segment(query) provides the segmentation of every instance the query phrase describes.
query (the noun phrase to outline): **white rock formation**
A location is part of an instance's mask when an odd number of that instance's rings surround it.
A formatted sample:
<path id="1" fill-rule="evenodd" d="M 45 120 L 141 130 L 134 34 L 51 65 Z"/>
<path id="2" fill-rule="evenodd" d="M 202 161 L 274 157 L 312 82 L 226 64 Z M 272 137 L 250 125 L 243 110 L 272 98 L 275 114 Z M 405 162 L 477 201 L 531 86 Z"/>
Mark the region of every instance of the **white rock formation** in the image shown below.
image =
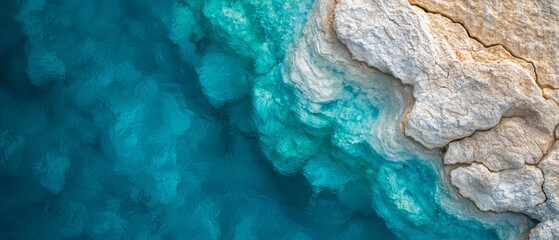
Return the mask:
<path id="1" fill-rule="evenodd" d="M 507 0 L 489 3 L 479 0 L 467 1 L 411 0 L 414 5 L 405 0 L 339 0 L 335 9 L 334 28 L 340 41 L 344 43 L 354 58 L 386 73 L 413 87 L 413 97 L 415 101 L 406 117 L 405 133 L 426 147 L 432 149 L 446 147 L 445 164 L 460 164 L 450 170 L 450 179 L 462 195 L 472 200 L 480 210 L 501 212 L 510 211 L 523 213 L 542 222 L 529 235 L 534 239 L 557 239 L 557 220 L 559 216 L 557 201 L 559 190 L 559 151 L 556 146 L 550 150 L 557 137 L 556 129 L 559 119 L 558 67 L 559 53 L 559 1 L 538 0 L 526 2 Z"/>
<path id="2" fill-rule="evenodd" d="M 516 117 L 512 118 L 503 118 L 500 124 L 493 128 L 487 131 L 479 131 L 470 137 L 457 141 L 451 142 L 445 155 L 444 160 L 445 164 L 450 164 L 480 162 L 492 171 L 499 171 L 509 169 L 521 168 L 526 164 L 537 164 L 550 147 L 555 140 L 553 135 L 549 134 L 550 129 L 545 133 L 529 124 L 526 120 Z"/>
<path id="3" fill-rule="evenodd" d="M 459 167 L 455 170 L 451 172 L 451 179 L 453 184 L 459 188 L 460 194 L 474 201 L 481 210 L 486 211 L 490 210 L 499 212 L 508 211 L 512 211 L 521 212 L 527 209 L 534 208 L 545 201 L 546 197 L 541 188 L 544 181 L 542 171 L 538 168 L 534 166 L 526 165 L 519 169 L 511 170 L 505 170 L 497 172 L 492 172 L 483 165 L 478 163 L 465 167 Z"/>
<path id="4" fill-rule="evenodd" d="M 538 0 L 522 1 L 510 0 L 488 1 L 481 0 L 459 1 L 437 0 L 409 0 L 412 4 L 420 6 L 430 12 L 441 13 L 455 21 L 463 24 L 473 36 L 487 46 L 494 45 L 504 45 L 515 55 L 533 63 L 538 74 L 538 84 L 544 88 L 559 89 L 559 84 L 559 40 L 559 0 Z"/>
<path id="5" fill-rule="evenodd" d="M 547 240 L 555 240 L 559 239 L 559 220 L 554 219 L 552 220 L 545 221 L 539 224 L 533 229 L 531 230 L 530 235 L 530 239 Z"/>
<path id="6" fill-rule="evenodd" d="M 484 130 L 494 127 L 503 116 L 537 115 L 541 118 L 532 123 L 536 126 L 549 129 L 549 125 L 554 125 L 557 118 L 557 106 L 553 103 L 545 100 L 530 71 L 504 49 L 499 47 L 487 48 L 469 36 L 462 27 L 439 15 L 426 13 L 421 9 L 412 6 L 404 0 L 387 0 L 381 1 L 359 0 L 341 0 L 337 5 L 334 26 L 340 40 L 345 43 L 354 56 L 370 65 L 394 76 L 404 83 L 413 85 L 415 102 L 412 110 L 407 117 L 406 134 L 429 148 L 443 147 L 451 141 L 469 136 L 478 130 Z M 541 105 L 546 107 L 529 109 L 535 105 Z M 548 118 L 547 113 L 552 111 L 552 116 Z"/>

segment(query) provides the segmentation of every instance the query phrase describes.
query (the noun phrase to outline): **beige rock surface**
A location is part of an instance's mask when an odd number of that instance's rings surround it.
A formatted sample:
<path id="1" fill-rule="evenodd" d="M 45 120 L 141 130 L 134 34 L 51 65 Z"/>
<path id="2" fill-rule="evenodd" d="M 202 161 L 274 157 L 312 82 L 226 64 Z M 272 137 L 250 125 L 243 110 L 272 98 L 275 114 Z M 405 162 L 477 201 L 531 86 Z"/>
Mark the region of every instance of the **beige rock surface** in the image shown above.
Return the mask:
<path id="1" fill-rule="evenodd" d="M 559 104 L 559 89 L 543 88 L 543 93 L 544 97 L 545 97 L 554 101 L 558 104 Z"/>
<path id="2" fill-rule="evenodd" d="M 530 233 L 530 239 L 547 240 L 555 240 L 559 239 L 559 220 L 549 220 L 538 224 Z"/>
<path id="3" fill-rule="evenodd" d="M 520 168 L 527 164 L 537 164 L 553 143 L 555 139 L 550 133 L 553 129 L 548 129 L 544 132 L 532 126 L 525 120 L 521 118 L 513 117 L 515 118 L 505 118 L 495 127 L 487 131 L 479 131 L 470 137 L 450 143 L 447 151 L 444 157 L 445 164 L 469 163 L 478 162 L 484 164 L 490 171 L 496 171 Z"/>
<path id="4" fill-rule="evenodd" d="M 526 165 L 518 169 L 505 170 L 497 172 L 492 172 L 483 165 L 478 163 L 465 167 L 459 167 L 450 173 L 453 184 L 458 187 L 461 194 L 475 202 L 481 210 L 486 211 L 490 210 L 499 212 L 508 211 L 524 212 L 526 209 L 533 208 L 545 201 L 546 197 L 541 187 L 544 181 L 542 171 L 538 168 L 534 166 Z"/>
<path id="5" fill-rule="evenodd" d="M 340 40 L 345 43 L 355 58 L 364 62 L 396 77 L 404 83 L 413 85 L 415 102 L 411 112 L 407 116 L 406 134 L 429 148 L 442 147 L 452 141 L 469 136 L 476 131 L 489 129 L 495 126 L 503 116 L 537 115 L 542 117 L 531 123 L 537 127 L 547 128 L 550 123 L 556 124 L 557 106 L 542 97 L 541 90 L 528 70 L 525 63 L 507 53 L 505 49 L 499 46 L 488 48 L 468 36 L 463 27 L 440 15 L 427 13 L 403 0 L 386 0 L 380 1 L 358 0 L 340 0 L 337 6 L 334 27 Z M 545 109 L 529 107 L 534 105 L 546 106 Z M 545 117 L 549 112 L 553 113 L 551 117 Z"/>
<path id="6" fill-rule="evenodd" d="M 334 27 L 339 40 L 345 44 L 354 58 L 397 78 L 403 83 L 413 86 L 414 103 L 406 117 L 405 133 L 429 149 L 446 147 L 445 164 L 451 164 L 450 179 L 464 197 L 471 199 L 480 210 L 501 212 L 512 211 L 523 213 L 543 222 L 530 234 L 535 239 L 557 236 L 555 231 L 549 231 L 559 218 L 556 199 L 559 179 L 558 150 L 550 149 L 557 136 L 556 128 L 559 121 L 558 93 L 559 82 L 558 31 L 559 1 L 467 1 L 417 0 L 412 2 L 415 6 L 404 0 L 339 0 L 335 9 Z"/>
<path id="7" fill-rule="evenodd" d="M 506 46 L 513 54 L 534 63 L 538 77 L 538 81 L 542 87 L 559 88 L 559 40 L 559 0 L 534 0 L 526 1 L 504 0 L 493 1 L 477 0 L 458 1 L 438 0 L 410 0 L 411 3 L 432 12 L 441 13 L 464 26 L 472 36 L 478 39 L 487 46 L 496 45 Z"/>

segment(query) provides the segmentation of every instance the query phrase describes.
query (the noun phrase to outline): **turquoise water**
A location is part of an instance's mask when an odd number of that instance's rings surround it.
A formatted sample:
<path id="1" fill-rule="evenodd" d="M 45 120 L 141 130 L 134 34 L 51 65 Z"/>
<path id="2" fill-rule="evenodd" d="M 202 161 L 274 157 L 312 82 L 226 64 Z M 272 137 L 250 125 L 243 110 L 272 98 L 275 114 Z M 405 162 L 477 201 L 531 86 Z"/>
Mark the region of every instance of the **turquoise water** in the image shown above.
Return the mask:
<path id="1" fill-rule="evenodd" d="M 433 167 L 421 159 L 396 163 L 375 152 L 364 142 L 348 146 L 340 143 L 344 137 L 356 135 L 358 121 L 340 121 L 333 116 L 341 111 L 351 116 L 357 105 L 367 110 L 367 119 L 378 118 L 378 108 L 358 100 L 361 93 L 348 88 L 355 99 L 333 103 L 323 116 L 308 116 L 304 122 L 297 112 L 293 87 L 282 81 L 282 63 L 301 34 L 313 4 L 312 0 L 184 0 L 26 0 L 1 2 L 0 15 L 1 36 L 0 93 L 0 239 L 398 239 L 495 239 L 495 229 L 487 229 L 479 222 L 459 219 L 440 206 L 435 193 L 440 183 Z"/>

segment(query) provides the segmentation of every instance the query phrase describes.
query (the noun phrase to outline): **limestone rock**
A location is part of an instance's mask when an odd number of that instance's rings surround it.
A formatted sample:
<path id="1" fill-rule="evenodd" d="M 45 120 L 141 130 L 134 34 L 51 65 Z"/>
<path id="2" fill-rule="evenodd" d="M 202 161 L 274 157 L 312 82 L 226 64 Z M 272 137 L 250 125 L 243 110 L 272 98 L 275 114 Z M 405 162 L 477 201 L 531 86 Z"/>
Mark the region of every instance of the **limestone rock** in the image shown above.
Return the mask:
<path id="1" fill-rule="evenodd" d="M 558 214 L 553 211 L 553 202 L 546 202 L 546 195 L 542 189 L 544 182 L 544 173 L 551 172 L 550 167 L 543 172 L 538 167 L 555 164 L 552 160 L 543 161 L 540 165 L 535 166 L 548 151 L 555 138 L 559 114 L 554 90 L 543 90 L 536 81 L 540 75 L 534 68 L 534 62 L 508 50 L 508 45 L 497 44 L 489 45 L 479 40 L 464 28 L 465 24 L 458 23 L 444 14 L 430 13 L 403 0 L 340 0 L 335 9 L 334 28 L 341 42 L 345 43 L 354 58 L 393 76 L 413 87 L 414 104 L 406 117 L 405 133 L 428 148 L 449 147 L 444 160 L 446 164 L 472 164 L 468 166 L 460 166 L 450 172 L 451 183 L 459 188 L 460 194 L 472 200 L 480 210 L 502 212 L 511 211 L 524 213 L 543 221 L 557 218 Z M 553 182 L 546 179 L 550 188 L 556 187 Z M 535 68 L 546 65 L 537 63 Z"/>
<path id="2" fill-rule="evenodd" d="M 536 164 L 543 156 L 554 141 L 553 135 L 549 134 L 549 129 L 546 134 L 532 126 L 524 119 L 515 117 L 516 118 L 505 118 L 495 127 L 487 131 L 483 131 L 477 132 L 472 136 L 459 141 L 451 142 L 444 157 L 445 164 L 469 163 L 479 162 L 486 166 L 490 171 L 498 171 L 507 169 L 520 168 L 526 164 Z"/>
<path id="3" fill-rule="evenodd" d="M 555 89 L 545 88 L 543 90 L 543 95 L 547 98 L 552 100 L 556 103 L 559 104 L 559 89 Z"/>
<path id="4" fill-rule="evenodd" d="M 470 38 L 462 26 L 440 15 L 427 13 L 403 0 L 368 1 L 364 0 L 341 0 L 337 5 L 334 26 L 340 40 L 345 43 L 355 58 L 398 78 L 404 83 L 413 85 L 415 102 L 411 111 L 407 116 L 405 133 L 429 148 L 443 147 L 451 141 L 469 136 L 476 131 L 489 129 L 497 125 L 503 115 L 523 116 L 533 114 L 526 106 L 541 105 L 549 105 L 543 97 L 526 63 L 511 55 L 501 46 L 486 48 L 474 39 Z M 557 107 L 550 109 L 556 117 Z M 547 115 L 535 109 L 537 115 Z M 533 122 L 538 128 L 541 122 Z M 544 129 L 549 122 L 543 122 Z"/>
<path id="5" fill-rule="evenodd" d="M 464 167 L 459 167 L 450 173 L 452 184 L 458 187 L 460 194 L 470 199 L 482 210 L 486 211 L 490 210 L 499 212 L 508 211 L 522 212 L 535 207 L 545 201 L 546 197 L 542 190 L 543 176 L 541 170 L 534 166 L 525 165 L 524 167 L 517 169 L 513 169 L 496 172 L 492 172 L 480 163 L 475 163 L 470 166 Z"/>
<path id="6" fill-rule="evenodd" d="M 559 220 L 549 220 L 538 224 L 534 229 L 532 229 L 529 236 L 531 240 L 555 240 L 559 239 Z"/>
<path id="7" fill-rule="evenodd" d="M 472 35 L 487 45 L 493 45 L 500 44 L 507 47 L 512 53 L 534 63 L 538 76 L 538 81 L 542 87 L 559 88 L 559 40 L 559 0 L 540 0 L 522 1 L 508 0 L 490 1 L 480 0 L 458 1 L 436 0 L 409 0 L 413 4 L 418 5 L 431 12 L 441 13 L 464 25 Z"/>
<path id="8" fill-rule="evenodd" d="M 481 15 L 510 16 L 499 12 L 500 8 L 476 1 L 451 1 L 447 5 L 473 4 L 487 7 L 463 13 L 432 12 L 424 6 L 413 6 L 406 0 L 320 0 L 315 6 L 320 14 L 311 16 L 303 38 L 285 70 L 289 77 L 283 80 L 294 84 L 308 98 L 309 106 L 301 108 L 313 111 L 341 96 L 340 72 L 344 72 L 343 81 L 361 86 L 364 90 L 387 91 L 381 96 L 397 102 L 397 109 L 406 103 L 410 104 L 406 111 L 396 111 L 404 115 L 404 133 L 429 149 L 447 148 L 445 164 L 459 166 L 448 166 L 444 172 L 462 196 L 470 199 L 482 211 L 519 212 L 541 221 L 540 228 L 534 229 L 533 234 L 548 234 L 548 222 L 559 217 L 552 195 L 557 188 L 557 180 L 549 175 L 559 176 L 553 151 L 547 152 L 559 133 L 556 129 L 559 119 L 558 97 L 557 90 L 545 88 L 554 85 L 555 67 L 558 46 L 544 35 L 543 40 L 534 40 L 529 36 L 525 39 L 519 32 L 542 34 L 532 30 L 538 27 L 522 25 L 519 19 L 490 19 L 486 16 L 477 19 L 478 23 L 471 25 L 448 16 L 455 14 L 471 19 Z M 371 147 L 386 150 L 401 143 L 409 144 L 404 135 L 393 133 L 400 128 L 388 122 L 399 122 L 400 118 L 390 111 L 389 118 L 380 119 L 388 129 L 371 129 Z M 528 18 L 533 23 L 547 23 L 543 31 L 554 36 L 555 32 L 549 24 L 554 19 L 545 11 L 542 22 L 532 15 Z M 518 3 L 532 6 L 524 12 L 514 7 L 519 14 L 535 15 L 533 9 L 541 9 L 543 0 L 536 0 L 537 3 Z M 510 20 L 513 27 L 507 30 L 512 39 L 503 42 L 500 24 Z M 524 46 L 519 48 L 511 47 L 508 43 L 534 43 L 541 52 L 536 54 Z M 407 86 L 390 84 L 378 77 L 381 72 L 392 76 Z M 480 38 L 471 26 L 482 28 L 497 37 Z M 512 9 L 511 0 L 504 0 L 504 12 Z M 405 100 L 410 86 L 412 90 L 413 103 Z M 559 3 L 554 2 L 544 10 L 553 12 Z M 379 140 L 379 136 L 391 136 L 391 141 Z M 428 0 L 411 0 L 415 4 L 419 2 L 428 4 Z M 335 7 L 333 17 L 327 9 Z M 333 71 L 331 65 L 344 66 Z M 336 38 L 347 47 L 343 48 Z M 543 42 L 549 46 L 539 46 Z M 486 22 L 487 26 L 477 24 Z"/>
<path id="9" fill-rule="evenodd" d="M 433 68 L 437 63 L 438 53 L 434 46 L 434 40 L 429 32 L 428 23 L 422 14 L 421 10 L 409 8 L 404 0 L 381 0 L 377 1 L 357 0 L 340 0 L 336 6 L 334 22 L 334 28 L 340 40 L 345 43 L 349 50 L 357 60 L 363 61 L 370 65 L 399 79 L 406 84 L 413 84 L 425 75 L 423 71 L 433 72 Z"/>

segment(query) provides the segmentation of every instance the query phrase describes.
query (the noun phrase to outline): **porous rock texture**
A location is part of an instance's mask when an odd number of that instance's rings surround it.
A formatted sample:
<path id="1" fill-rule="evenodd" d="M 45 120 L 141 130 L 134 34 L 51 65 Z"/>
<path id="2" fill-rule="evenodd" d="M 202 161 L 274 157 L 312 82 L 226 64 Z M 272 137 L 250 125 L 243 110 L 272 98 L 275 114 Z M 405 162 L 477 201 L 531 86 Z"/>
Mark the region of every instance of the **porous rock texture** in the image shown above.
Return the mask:
<path id="1" fill-rule="evenodd" d="M 525 165 L 519 169 L 510 169 L 497 172 L 492 172 L 481 163 L 475 163 L 468 167 L 461 167 L 451 172 L 451 181 L 459 188 L 462 195 L 475 201 L 477 206 L 482 210 L 486 211 L 490 210 L 497 211 L 514 211 L 519 212 L 533 207 L 544 202 L 546 198 L 541 188 L 544 181 L 542 171 L 537 167 L 530 165 Z"/>
<path id="2" fill-rule="evenodd" d="M 554 240 L 559 239 L 559 221 L 555 219 L 547 221 L 546 221 L 537 225 L 531 232 L 529 236 L 530 236 L 530 239 L 549 240 Z"/>
<path id="3" fill-rule="evenodd" d="M 471 0 L 467 1 L 427 0 L 410 0 L 410 3 L 425 9 L 430 12 L 441 13 L 455 21 L 463 24 L 467 28 L 471 35 L 487 46 L 499 45 L 504 46 L 516 56 L 534 64 L 537 72 L 539 85 L 545 88 L 559 89 L 559 40 L 559 0 L 536 0 L 526 1 L 504 0 L 493 1 Z"/>
<path id="4" fill-rule="evenodd" d="M 478 208 L 484 211 L 504 212 L 511 211 L 525 214 L 541 222 L 530 233 L 530 239 L 558 239 L 559 149 L 552 146 L 556 139 L 555 129 L 559 121 L 559 109 L 556 103 L 559 85 L 559 1 L 552 0 L 516 1 L 493 1 L 393 0 L 338 0 L 333 25 L 339 40 L 345 44 L 354 58 L 398 79 L 404 84 L 412 86 L 414 103 L 405 117 L 405 133 L 429 149 L 447 149 L 444 161 L 450 169 L 450 182 L 458 188 L 461 195 L 473 201 Z"/>
<path id="5" fill-rule="evenodd" d="M 457 141 L 452 142 L 448 145 L 448 149 L 444 157 L 444 163 L 450 164 L 480 162 L 492 171 L 499 171 L 509 169 L 517 169 L 522 167 L 526 164 L 537 164 L 550 147 L 554 140 L 554 138 L 551 134 L 547 134 L 530 124 L 523 118 L 513 117 L 515 118 L 503 118 L 501 122 L 492 129 L 488 131 L 480 131 L 470 137 Z"/>

